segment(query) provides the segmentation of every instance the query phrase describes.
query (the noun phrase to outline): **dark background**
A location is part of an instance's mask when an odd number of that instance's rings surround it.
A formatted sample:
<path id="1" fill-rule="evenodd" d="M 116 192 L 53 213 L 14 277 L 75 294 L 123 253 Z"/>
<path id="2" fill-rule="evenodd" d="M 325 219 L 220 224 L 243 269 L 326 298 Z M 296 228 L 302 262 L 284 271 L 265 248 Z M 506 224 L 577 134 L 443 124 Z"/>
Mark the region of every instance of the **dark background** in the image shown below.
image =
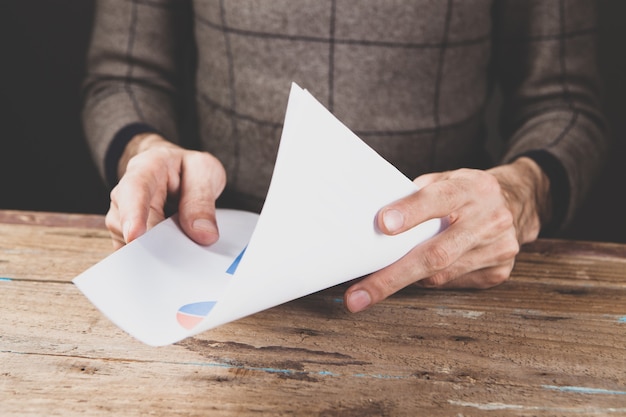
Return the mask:
<path id="1" fill-rule="evenodd" d="M 84 70 L 84 56 L 89 39 L 93 8 L 93 0 L 0 0 L 0 160 L 0 209 L 12 209 L 105 214 L 108 207 L 108 192 L 96 171 L 84 141 L 80 117 L 80 84 Z M 626 13 L 626 0 L 599 0 L 601 14 L 599 55 L 606 86 L 607 113 L 616 139 L 612 155 L 599 182 L 569 230 L 562 236 L 575 239 L 626 242 L 626 202 L 622 194 L 626 189 L 626 107 L 623 100 L 626 95 L 626 27 L 623 23 Z"/>

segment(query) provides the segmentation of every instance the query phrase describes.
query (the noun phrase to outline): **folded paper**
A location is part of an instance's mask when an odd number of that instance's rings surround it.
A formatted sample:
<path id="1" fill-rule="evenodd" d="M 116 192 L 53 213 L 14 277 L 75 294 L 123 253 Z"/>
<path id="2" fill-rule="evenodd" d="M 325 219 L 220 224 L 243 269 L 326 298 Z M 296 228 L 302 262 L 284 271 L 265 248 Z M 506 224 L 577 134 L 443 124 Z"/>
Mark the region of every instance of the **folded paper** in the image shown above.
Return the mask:
<path id="1" fill-rule="evenodd" d="M 74 279 L 74 283 L 109 319 L 130 334 L 147 344 L 156 346 L 168 344 L 277 305 L 376 271 L 398 260 L 416 245 L 438 233 L 443 225 L 440 219 L 429 220 L 400 235 L 388 236 L 377 230 L 375 223 L 376 214 L 383 206 L 417 191 L 415 184 L 361 140 L 335 117 L 308 92 L 292 84 L 279 149 L 269 190 L 260 215 L 236 210 L 218 209 L 217 216 L 221 237 L 217 243 L 207 247 L 194 244 L 180 229 L 175 216 L 159 224 L 141 237 L 115 252 Z"/>

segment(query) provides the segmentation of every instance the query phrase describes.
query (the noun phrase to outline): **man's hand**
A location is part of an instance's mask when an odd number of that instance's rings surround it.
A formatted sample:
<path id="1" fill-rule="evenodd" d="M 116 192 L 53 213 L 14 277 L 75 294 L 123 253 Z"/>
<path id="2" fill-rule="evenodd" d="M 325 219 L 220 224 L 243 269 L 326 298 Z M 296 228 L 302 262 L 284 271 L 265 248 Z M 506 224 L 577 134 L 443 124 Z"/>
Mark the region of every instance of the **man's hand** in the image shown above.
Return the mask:
<path id="1" fill-rule="evenodd" d="M 168 198 L 178 199 L 179 221 L 185 233 L 197 243 L 206 245 L 214 243 L 220 237 L 215 218 L 215 201 L 225 187 L 226 177 L 224 167 L 215 157 L 208 153 L 184 149 L 155 134 L 144 134 L 135 136 L 128 144 L 118 166 L 119 184 L 111 191 L 111 204 L 106 217 L 106 224 L 111 234 L 115 250 L 135 239 L 160 222 L 165 218 L 164 207 Z"/>
<path id="2" fill-rule="evenodd" d="M 393 264 L 368 276 L 348 289 L 345 296 L 346 306 L 352 313 L 363 310 L 414 282 L 425 287 L 448 288 L 488 288 L 499 284 L 508 279 L 520 246 L 537 238 L 542 224 L 547 221 L 550 212 L 549 179 L 532 159 L 520 158 L 514 162 L 485 171 L 463 169 L 447 172 L 424 175 L 413 181 L 420 187 L 419 191 L 382 209 L 377 216 L 378 227 L 386 234 L 393 235 L 403 232 L 429 219 L 445 217 L 449 223 L 448 228 L 436 236 L 412 249 L 408 254 Z"/>

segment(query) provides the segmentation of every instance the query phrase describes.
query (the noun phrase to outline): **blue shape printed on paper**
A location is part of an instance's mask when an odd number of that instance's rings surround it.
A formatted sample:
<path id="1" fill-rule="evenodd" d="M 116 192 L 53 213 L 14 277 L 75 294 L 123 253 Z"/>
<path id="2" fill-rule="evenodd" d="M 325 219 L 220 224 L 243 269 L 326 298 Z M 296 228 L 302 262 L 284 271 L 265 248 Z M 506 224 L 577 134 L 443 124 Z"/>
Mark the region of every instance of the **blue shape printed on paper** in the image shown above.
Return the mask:
<path id="1" fill-rule="evenodd" d="M 241 252 L 234 260 L 227 270 L 226 273 L 233 275 L 235 272 L 246 250 L 247 246 L 241 251 Z"/>

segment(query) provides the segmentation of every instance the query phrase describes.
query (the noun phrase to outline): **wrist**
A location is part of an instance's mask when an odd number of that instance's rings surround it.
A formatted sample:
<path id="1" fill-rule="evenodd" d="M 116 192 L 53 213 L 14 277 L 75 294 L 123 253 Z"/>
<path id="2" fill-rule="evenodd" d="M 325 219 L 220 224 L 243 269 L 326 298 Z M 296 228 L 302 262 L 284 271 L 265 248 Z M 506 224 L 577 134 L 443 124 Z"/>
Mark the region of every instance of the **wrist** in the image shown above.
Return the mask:
<path id="1" fill-rule="evenodd" d="M 568 176 L 562 163 L 552 154 L 544 150 L 533 150 L 520 155 L 532 159 L 541 169 L 549 179 L 550 205 L 548 220 L 542 223 L 541 234 L 551 235 L 561 229 L 567 217 L 569 209 L 570 191 L 570 186 Z"/>
<path id="2" fill-rule="evenodd" d="M 550 189 L 550 179 L 541 168 L 532 158 L 521 157 L 509 164 L 494 168 L 490 171 L 498 180 L 510 210 L 513 215 L 519 243 L 522 244 L 535 240 L 538 236 L 542 226 L 550 222 L 552 215 L 552 205 Z"/>

